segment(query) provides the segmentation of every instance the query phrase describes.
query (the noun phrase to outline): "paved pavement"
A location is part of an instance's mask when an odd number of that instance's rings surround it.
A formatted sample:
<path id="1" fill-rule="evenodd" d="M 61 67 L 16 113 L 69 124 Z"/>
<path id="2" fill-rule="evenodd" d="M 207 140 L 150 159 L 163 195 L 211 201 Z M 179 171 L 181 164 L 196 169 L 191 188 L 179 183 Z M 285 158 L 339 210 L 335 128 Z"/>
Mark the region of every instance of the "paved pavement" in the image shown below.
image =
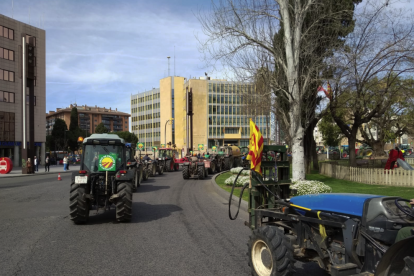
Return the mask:
<path id="1" fill-rule="evenodd" d="M 38 175 L 42 175 L 55 173 L 57 179 L 57 174 L 60 173 L 71 173 L 74 171 L 79 170 L 80 166 L 81 165 L 70 165 L 68 171 L 64 171 L 63 166 L 64 165 L 54 165 L 49 167 L 49 172 L 45 172 L 45 167 L 43 166 L 39 166 L 38 171 L 33 174 L 22 174 L 22 168 L 20 167 L 13 167 L 13 169 L 10 173 L 6 174 L 0 174 L 0 180 L 1 178 L 20 177 L 28 177 Z"/>
<path id="2" fill-rule="evenodd" d="M 231 221 L 228 217 L 228 193 L 219 193 L 210 176 L 205 180 L 183 180 L 181 170 L 153 177 L 142 183 L 137 192 L 133 194 L 132 219 L 131 223 L 116 223 L 115 218 L 115 209 L 105 212 L 91 211 L 89 222 L 84 225 L 74 225 L 69 218 L 69 197 L 70 177 L 63 175 L 63 181 L 57 181 L 55 172 L 47 174 L 41 173 L 24 177 L 13 177 L 1 179 L 0 184 L 0 275 L 181 275 L 250 275 L 247 257 L 247 243 L 251 230 L 243 224 L 249 218 L 247 213 L 242 207 L 237 220 Z M 305 264 L 298 261 L 295 266 L 298 276 L 319 276 L 328 275 L 313 263 Z"/>

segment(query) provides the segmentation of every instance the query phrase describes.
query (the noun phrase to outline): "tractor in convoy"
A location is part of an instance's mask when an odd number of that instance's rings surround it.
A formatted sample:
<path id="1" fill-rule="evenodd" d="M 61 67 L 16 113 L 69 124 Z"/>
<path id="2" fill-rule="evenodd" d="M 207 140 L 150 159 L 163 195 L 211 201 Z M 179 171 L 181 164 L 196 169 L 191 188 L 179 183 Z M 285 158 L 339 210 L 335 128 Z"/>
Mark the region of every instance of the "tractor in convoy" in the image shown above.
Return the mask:
<path id="1" fill-rule="evenodd" d="M 392 276 L 414 275 L 414 236 L 395 242 L 399 229 L 414 229 L 414 210 L 407 205 L 408 200 L 391 196 L 345 193 L 330 193 L 295 196 L 295 190 L 290 190 L 289 163 L 286 158 L 286 148 L 282 146 L 272 146 L 264 145 L 263 153 L 264 157 L 261 162 L 262 176 L 252 170 L 250 174 L 250 182 L 243 186 L 249 190 L 249 221 L 245 223 L 252 231 L 248 244 L 248 257 L 252 275 L 295 275 L 294 263 L 297 259 L 303 262 L 314 262 L 333 276 L 361 275 Z M 266 156 L 269 151 L 279 152 L 281 156 L 280 160 L 268 161 Z M 230 213 L 230 219 L 236 218 Z"/>
<path id="2" fill-rule="evenodd" d="M 206 166 L 206 162 L 203 160 L 198 159 L 196 156 L 192 156 L 188 158 L 190 162 L 184 162 L 183 165 L 183 169 L 182 174 L 183 172 L 183 179 L 195 178 L 202 179 L 203 179 L 208 176 L 208 172 Z"/>
<path id="3" fill-rule="evenodd" d="M 126 161 L 127 161 L 126 165 L 128 170 L 132 170 L 134 175 L 133 182 L 133 190 L 136 191 L 141 184 L 144 179 L 144 167 L 143 163 L 137 161 L 136 158 L 135 154 L 135 150 L 132 146 L 131 143 L 126 143 Z"/>
<path id="4" fill-rule="evenodd" d="M 116 220 L 120 222 L 126 222 L 131 220 L 132 214 L 132 189 L 133 191 L 134 170 L 128 170 L 127 165 L 125 140 L 114 134 L 93 134 L 83 140 L 83 153 L 80 164 L 80 170 L 72 173 L 72 178 L 70 190 L 70 219 L 76 224 L 86 223 L 88 221 L 90 210 L 94 210 L 98 213 L 99 210 L 108 210 L 115 205 L 116 213 Z"/>
<path id="5" fill-rule="evenodd" d="M 170 148 L 159 148 L 158 151 L 158 162 L 163 165 L 164 169 L 164 171 L 170 172 L 179 170 L 179 165 L 176 160 L 176 156 L 178 156 L 178 154 L 174 149 Z"/>
<path id="6" fill-rule="evenodd" d="M 241 167 L 242 165 L 242 155 L 239 147 L 229 144 L 229 145 L 220 147 L 218 153 L 220 161 L 220 163 L 224 165 L 224 167 L 222 167 L 222 170 L 229 170 L 234 167 Z"/>

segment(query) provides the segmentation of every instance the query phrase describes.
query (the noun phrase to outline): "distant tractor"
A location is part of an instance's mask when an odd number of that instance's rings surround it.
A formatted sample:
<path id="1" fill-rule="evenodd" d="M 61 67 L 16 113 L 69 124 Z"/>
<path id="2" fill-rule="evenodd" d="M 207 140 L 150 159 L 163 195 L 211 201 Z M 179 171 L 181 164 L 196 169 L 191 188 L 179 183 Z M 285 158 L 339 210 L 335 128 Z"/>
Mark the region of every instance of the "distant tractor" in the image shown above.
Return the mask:
<path id="1" fill-rule="evenodd" d="M 203 160 L 199 160 L 197 157 L 193 156 L 189 158 L 189 162 L 187 162 L 183 163 L 183 179 L 196 178 L 200 179 L 204 179 L 207 175 L 207 170 L 205 166 L 205 162 Z"/>
<path id="2" fill-rule="evenodd" d="M 133 190 L 136 191 L 138 187 L 140 187 L 142 180 L 143 182 L 144 171 L 144 167 L 142 163 L 138 162 L 135 158 L 135 150 L 131 145 L 131 143 L 126 143 L 126 158 L 127 162 L 126 165 L 128 169 L 129 170 L 133 170 L 134 175 L 133 182 Z"/>
<path id="3" fill-rule="evenodd" d="M 219 149 L 219 156 L 223 159 L 224 165 L 224 170 L 229 170 L 234 167 L 237 167 L 242 166 L 242 161 L 241 156 L 242 158 L 241 152 L 239 147 L 233 145 L 229 145 L 227 146 L 221 146 Z"/>
<path id="4" fill-rule="evenodd" d="M 179 170 L 179 165 L 176 161 L 176 157 L 178 154 L 174 149 L 170 148 L 159 148 L 158 151 L 158 162 L 164 166 L 164 171 L 170 172 Z"/>
<path id="5" fill-rule="evenodd" d="M 114 134 L 94 134 L 83 140 L 83 152 L 80 164 L 80 170 L 73 172 L 70 193 L 70 219 L 76 224 L 87 223 L 90 210 L 109 210 L 113 204 L 116 209 L 116 217 L 117 221 L 122 222 L 130 221 L 132 217 L 132 194 L 134 174 L 134 170 L 128 170 L 126 164 L 126 153 L 125 140 Z"/>

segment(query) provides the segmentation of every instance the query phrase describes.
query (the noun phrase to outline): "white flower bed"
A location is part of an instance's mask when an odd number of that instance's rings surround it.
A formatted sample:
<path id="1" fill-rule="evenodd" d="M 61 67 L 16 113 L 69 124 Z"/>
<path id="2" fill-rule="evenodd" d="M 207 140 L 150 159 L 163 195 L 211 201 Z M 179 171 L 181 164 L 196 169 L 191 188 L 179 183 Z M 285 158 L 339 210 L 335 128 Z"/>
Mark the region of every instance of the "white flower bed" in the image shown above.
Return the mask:
<path id="1" fill-rule="evenodd" d="M 293 185 L 290 185 L 290 189 L 296 189 L 297 191 L 297 195 L 317 194 L 322 193 L 331 193 L 332 191 L 331 187 L 319 181 L 303 180 L 293 181 Z"/>
<path id="2" fill-rule="evenodd" d="M 237 168 L 233 168 L 229 171 L 233 174 L 237 174 L 236 175 L 244 168 L 242 167 L 235 167 Z M 248 175 L 250 174 L 250 170 L 245 170 L 240 174 L 243 175 Z"/>
<path id="3" fill-rule="evenodd" d="M 236 183 L 236 187 L 241 187 L 246 183 L 249 181 L 249 176 L 239 176 Z M 235 178 L 236 180 L 236 175 L 233 175 L 231 176 L 225 180 L 225 184 L 231 186 L 233 185 Z"/>

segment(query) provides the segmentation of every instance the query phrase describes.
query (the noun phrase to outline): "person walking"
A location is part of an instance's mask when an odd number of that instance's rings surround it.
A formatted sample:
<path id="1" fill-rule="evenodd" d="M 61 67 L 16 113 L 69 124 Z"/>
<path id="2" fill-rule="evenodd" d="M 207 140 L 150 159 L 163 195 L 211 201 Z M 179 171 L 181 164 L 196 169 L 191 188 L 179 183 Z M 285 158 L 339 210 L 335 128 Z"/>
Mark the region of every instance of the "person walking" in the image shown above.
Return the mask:
<path id="1" fill-rule="evenodd" d="M 63 161 L 64 171 L 68 170 L 67 169 L 68 160 L 66 156 L 64 156 Z"/>
<path id="2" fill-rule="evenodd" d="M 32 172 L 32 165 L 31 160 L 29 157 L 26 163 L 27 171 L 28 174 L 31 174 Z"/>
<path id="3" fill-rule="evenodd" d="M 38 160 L 36 156 L 34 156 L 34 172 L 38 172 Z"/>
<path id="4" fill-rule="evenodd" d="M 46 156 L 45 163 L 45 172 L 49 172 L 50 167 L 49 158 L 50 157 Z"/>

